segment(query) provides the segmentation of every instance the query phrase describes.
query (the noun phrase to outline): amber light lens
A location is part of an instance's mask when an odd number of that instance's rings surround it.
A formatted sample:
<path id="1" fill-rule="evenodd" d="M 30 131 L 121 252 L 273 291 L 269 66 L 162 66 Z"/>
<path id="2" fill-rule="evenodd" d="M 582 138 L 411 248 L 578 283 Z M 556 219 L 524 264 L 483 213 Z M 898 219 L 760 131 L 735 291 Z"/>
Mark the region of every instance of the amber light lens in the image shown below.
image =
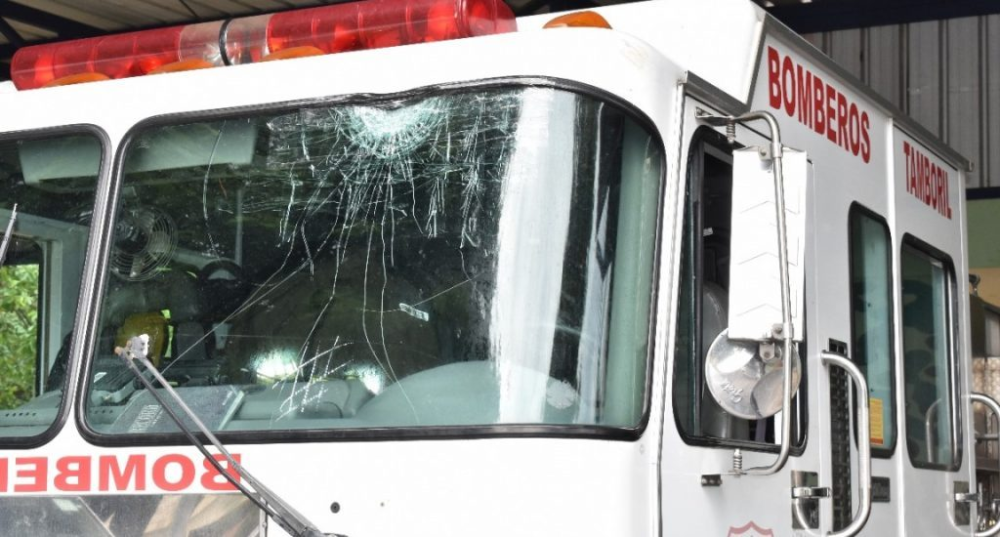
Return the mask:
<path id="1" fill-rule="evenodd" d="M 611 25 L 604 17 L 597 13 L 592 11 L 583 11 L 560 16 L 553 19 L 544 25 L 544 29 L 576 27 L 582 27 L 612 29 Z"/>

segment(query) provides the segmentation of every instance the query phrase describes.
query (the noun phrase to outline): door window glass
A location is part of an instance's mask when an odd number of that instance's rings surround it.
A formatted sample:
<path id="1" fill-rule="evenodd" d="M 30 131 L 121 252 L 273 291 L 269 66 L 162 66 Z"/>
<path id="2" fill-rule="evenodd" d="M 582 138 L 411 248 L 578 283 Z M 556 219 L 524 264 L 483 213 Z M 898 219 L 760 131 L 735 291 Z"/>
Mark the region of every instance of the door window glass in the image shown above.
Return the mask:
<path id="1" fill-rule="evenodd" d="M 0 380 L 0 410 L 14 409 L 28 402 L 35 394 L 40 378 L 38 365 L 39 309 L 41 247 L 29 240 L 14 237 L 10 244 L 5 263 L 0 269 L 0 358 Z"/>
<path id="2" fill-rule="evenodd" d="M 871 411 L 871 443 L 875 452 L 891 452 L 895 445 L 895 416 L 893 372 L 891 263 L 888 228 L 882 220 L 856 206 L 851 211 L 850 226 L 852 324 L 853 343 L 851 350 L 852 357 L 864 372 L 869 386 L 869 399 Z"/>
<path id="3" fill-rule="evenodd" d="M 92 134 L 0 141 L 0 234 L 6 229 L 16 210 L 8 252 L 0 273 L 0 429 L 0 438 L 39 436 L 54 422 L 61 406 L 69 362 L 69 351 L 93 209 L 94 193 L 102 152 L 100 141 Z"/>
<path id="4" fill-rule="evenodd" d="M 952 327 L 953 315 L 951 304 L 953 293 L 953 280 L 949 263 L 942 257 L 936 257 L 910 243 L 903 246 L 901 258 L 902 284 L 902 310 L 907 450 L 914 465 L 927 467 L 956 468 L 960 460 L 960 449 L 953 397 L 952 347 L 953 343 Z"/>
<path id="5" fill-rule="evenodd" d="M 675 356 L 673 402 L 677 423 L 685 439 L 692 443 L 716 445 L 723 439 L 727 445 L 747 445 L 754 448 L 775 447 L 778 419 L 747 420 L 726 413 L 713 397 L 704 380 L 705 358 L 712 344 L 728 326 L 729 278 L 733 170 L 731 146 L 723 136 L 713 130 L 706 128 L 695 134 L 689 156 L 682 243 Z M 804 439 L 803 398 L 795 395 L 792 406 L 792 439 L 800 446 Z M 798 351 L 803 355 L 801 343 Z M 799 385 L 805 387 L 804 379 Z"/>

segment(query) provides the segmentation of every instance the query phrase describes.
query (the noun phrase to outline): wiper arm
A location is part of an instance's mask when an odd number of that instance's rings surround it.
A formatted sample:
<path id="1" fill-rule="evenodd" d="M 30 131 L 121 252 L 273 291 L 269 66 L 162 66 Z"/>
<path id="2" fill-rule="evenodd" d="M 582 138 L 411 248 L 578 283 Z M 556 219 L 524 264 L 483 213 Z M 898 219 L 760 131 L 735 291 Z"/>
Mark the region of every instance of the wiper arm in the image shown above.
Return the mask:
<path id="1" fill-rule="evenodd" d="M 14 204 L 9 221 L 3 236 L 2 243 L 0 243 L 0 266 L 3 266 L 9 246 L 17 216 L 17 204 Z"/>
<path id="2" fill-rule="evenodd" d="M 116 353 L 120 356 L 134 375 L 157 401 L 189 440 L 215 469 L 245 496 L 276 521 L 286 531 L 294 537 L 347 537 L 339 534 L 324 534 L 302 515 L 256 479 L 235 460 L 224 446 L 185 403 L 147 358 L 149 339 L 149 335 L 143 334 L 129 339 L 125 347 L 116 349 Z M 238 475 L 239 479 L 233 477 L 209 451 L 205 445 L 187 426 L 169 405 L 165 402 L 160 393 L 134 363 L 139 361 L 170 396 L 173 401 L 227 461 L 230 466 Z M 249 489 L 244 482 L 250 485 Z"/>

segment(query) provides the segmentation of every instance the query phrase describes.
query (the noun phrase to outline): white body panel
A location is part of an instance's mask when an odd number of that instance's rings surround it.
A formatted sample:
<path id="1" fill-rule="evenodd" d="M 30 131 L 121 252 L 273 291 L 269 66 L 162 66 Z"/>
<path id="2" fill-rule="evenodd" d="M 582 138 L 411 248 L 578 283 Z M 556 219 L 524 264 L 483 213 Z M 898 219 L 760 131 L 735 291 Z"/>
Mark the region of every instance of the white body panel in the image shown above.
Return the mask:
<path id="1" fill-rule="evenodd" d="M 355 536 L 666 535 L 768 535 L 807 535 L 793 526 L 790 500 L 791 471 L 818 472 L 820 486 L 831 482 L 829 381 L 818 357 L 830 341 L 851 342 L 848 215 L 855 202 L 886 218 L 893 241 L 893 274 L 900 274 L 898 255 L 905 234 L 913 234 L 950 257 L 958 283 L 955 310 L 962 337 L 956 344 L 958 400 L 968 393 L 968 305 L 962 282 L 967 271 L 961 171 L 902 128 L 883 106 L 816 60 L 808 45 L 767 33 L 764 14 L 748 2 L 660 0 L 600 9 L 616 31 L 589 29 L 534 31 L 548 16 L 520 20 L 521 33 L 473 39 L 146 77 L 0 95 L 3 134 L 93 124 L 106 136 L 105 170 L 101 178 L 96 214 L 107 211 L 118 149 L 137 124 L 155 117 L 409 91 L 418 88 L 515 78 L 567 82 L 611 95 L 648 119 L 665 146 L 666 159 L 653 344 L 649 364 L 648 418 L 637 439 L 619 440 L 559 436 L 384 440 L 370 442 L 360 437 L 329 442 L 229 445 L 253 474 L 325 531 Z M 691 141 L 700 126 L 697 109 L 728 115 L 733 102 L 776 115 L 784 145 L 807 153 L 814 175 L 806 193 L 805 286 L 806 441 L 780 473 L 766 477 L 723 475 L 721 487 L 703 487 L 702 475 L 725 474 L 732 465 L 733 446 L 700 445 L 680 433 L 674 407 L 680 252 Z M 965 403 L 959 405 L 963 457 L 957 471 L 917 469 L 908 460 L 904 419 L 896 418 L 896 450 L 872 463 L 874 475 L 891 481 L 891 501 L 874 504 L 864 535 L 970 535 L 972 527 L 952 523 L 954 481 L 975 482 L 971 416 Z M 102 494 L 96 482 L 71 493 L 58 491 L 56 460 L 70 456 L 90 457 L 94 469 L 100 456 L 146 456 L 147 482 L 142 488 L 134 482 L 114 494 L 165 494 L 162 484 L 186 480 L 182 474 L 153 479 L 155 462 L 167 454 L 183 454 L 201 473 L 200 457 L 194 447 L 98 447 L 79 432 L 76 395 L 65 422 L 52 440 L 36 448 L 1 450 L 0 496 Z M 822 78 L 847 101 L 846 130 L 820 131 L 784 103 L 772 106 L 768 59 L 770 50 Z M 933 157 L 949 174 L 950 218 L 906 190 L 903 141 Z M 93 325 L 94 284 L 101 261 L 92 256 L 87 261 L 77 332 Z M 902 340 L 896 340 L 896 413 L 904 415 Z M 736 139 L 743 145 L 768 145 L 768 133 L 740 126 Z M 744 468 L 771 464 L 773 453 L 744 451 Z M 699 77 L 721 97 L 718 103 L 697 96 L 694 78 Z M 832 529 L 829 500 L 820 500 L 819 530 Z M 31 457 L 45 458 L 46 476 L 34 474 Z M 182 493 L 207 492 L 196 475 Z M 903 299 L 897 284 L 893 289 L 897 325 Z M 852 131 L 850 104 L 859 108 L 857 131 Z M 79 347 L 72 358 L 77 364 L 88 358 Z M 23 491 L 27 483 L 42 484 L 38 490 Z M 271 523 L 267 535 L 283 534 Z M 47 344 L 58 345 L 60 337 L 52 334 Z"/>

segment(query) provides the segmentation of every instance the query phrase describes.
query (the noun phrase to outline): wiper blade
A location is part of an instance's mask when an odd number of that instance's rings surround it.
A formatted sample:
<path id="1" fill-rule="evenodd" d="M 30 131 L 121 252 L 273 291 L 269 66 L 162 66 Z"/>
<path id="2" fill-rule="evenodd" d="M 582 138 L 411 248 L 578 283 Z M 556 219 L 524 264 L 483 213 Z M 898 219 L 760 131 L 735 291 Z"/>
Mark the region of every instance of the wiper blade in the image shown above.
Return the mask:
<path id="1" fill-rule="evenodd" d="M 214 466 L 216 470 L 245 496 L 276 521 L 286 531 L 294 537 L 347 537 L 339 534 L 326 534 L 319 531 L 314 525 L 277 495 L 258 481 L 234 459 L 226 448 L 203 423 L 162 376 L 153 364 L 147 359 L 149 339 L 149 335 L 143 334 L 129 339 L 124 348 L 117 348 L 116 353 L 121 357 L 135 377 L 139 380 L 167 413 L 188 439 L 203 455 L 208 462 Z M 149 379 L 141 372 L 134 362 L 139 362 L 156 380 L 172 400 L 227 461 L 230 466 L 238 475 L 239 479 L 233 477 L 211 453 L 200 439 L 194 434 L 165 400 Z M 250 485 L 249 489 L 244 482 Z"/>
<path id="2" fill-rule="evenodd" d="M 14 204 L 9 221 L 3 236 L 2 243 L 0 243 L 0 266 L 3 266 L 9 246 L 17 216 L 17 204 Z"/>

